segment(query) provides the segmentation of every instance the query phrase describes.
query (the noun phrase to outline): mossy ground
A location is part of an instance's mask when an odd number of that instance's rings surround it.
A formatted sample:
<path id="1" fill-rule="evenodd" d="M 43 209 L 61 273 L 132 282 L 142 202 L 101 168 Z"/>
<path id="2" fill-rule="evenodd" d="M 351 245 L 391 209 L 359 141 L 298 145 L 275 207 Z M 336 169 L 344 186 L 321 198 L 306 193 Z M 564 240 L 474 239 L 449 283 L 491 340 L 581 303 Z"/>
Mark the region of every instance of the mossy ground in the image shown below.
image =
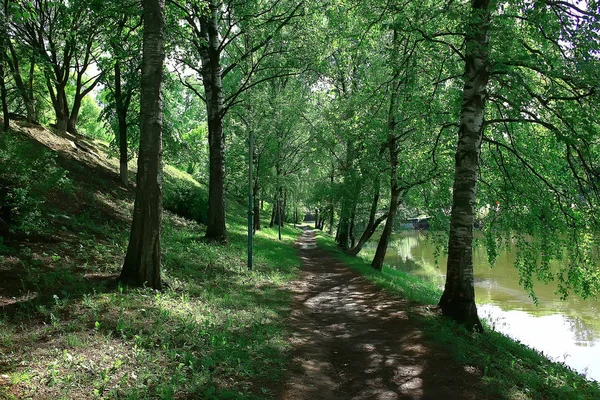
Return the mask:
<path id="1" fill-rule="evenodd" d="M 377 285 L 384 288 L 391 294 L 401 296 L 413 302 L 411 317 L 419 320 L 428 339 L 451 350 L 456 360 L 463 364 L 465 368 L 476 368 L 479 372 L 485 388 L 491 397 L 505 399 L 554 399 L 558 400 L 571 399 L 600 399 L 600 388 L 597 382 L 589 381 L 564 365 L 550 361 L 540 353 L 501 334 L 486 327 L 486 332 L 482 334 L 473 334 L 440 315 L 436 305 L 441 295 L 441 291 L 438 287 L 406 273 L 386 266 L 379 272 L 370 267 L 370 259 L 350 256 L 340 250 L 330 235 L 320 232 L 317 238 L 319 246 L 329 251 L 346 264 L 361 273 Z"/>
<path id="2" fill-rule="evenodd" d="M 125 288 L 114 283 L 120 269 L 127 243 L 134 191 L 119 185 L 115 160 L 105 155 L 102 143 L 94 142 L 94 156 L 81 153 L 78 158 L 61 139 L 43 131 L 54 143 L 42 145 L 18 132 L 12 132 L 0 139 L 0 155 L 20 160 L 0 172 L 0 180 L 17 193 L 22 192 L 36 201 L 14 210 L 15 226 L 10 235 L 2 240 L 0 254 L 0 398 L 119 398 L 132 399 L 155 398 L 219 398 L 262 399 L 272 397 L 289 364 L 286 319 L 290 310 L 291 295 L 286 288 L 287 282 L 294 277 L 300 262 L 292 245 L 301 230 L 284 227 L 282 241 L 277 241 L 277 231 L 266 229 L 255 234 L 255 262 L 253 271 L 247 271 L 245 211 L 233 201 L 228 204 L 228 227 L 230 243 L 224 247 L 203 243 L 204 226 L 166 211 L 163 226 L 163 275 L 169 289 L 158 291 L 147 288 Z M 165 168 L 165 197 L 172 196 L 171 187 L 202 200 L 207 188 L 174 168 Z M 62 180 L 63 184 L 48 188 L 39 184 L 51 178 Z M 23 172 L 41 156 L 46 161 L 35 171 Z"/>

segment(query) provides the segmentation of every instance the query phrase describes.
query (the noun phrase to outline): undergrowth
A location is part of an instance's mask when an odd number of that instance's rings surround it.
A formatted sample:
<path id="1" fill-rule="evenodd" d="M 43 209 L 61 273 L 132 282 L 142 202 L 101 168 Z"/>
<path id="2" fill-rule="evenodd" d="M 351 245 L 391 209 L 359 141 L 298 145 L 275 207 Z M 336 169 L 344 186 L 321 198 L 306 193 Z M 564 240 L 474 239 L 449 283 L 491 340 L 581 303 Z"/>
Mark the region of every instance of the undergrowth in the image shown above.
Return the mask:
<path id="1" fill-rule="evenodd" d="M 466 366 L 476 367 L 482 373 L 482 380 L 490 396 L 502 399 L 540 399 L 573 400 L 600 399 L 600 387 L 598 383 L 589 381 L 565 365 L 551 361 L 542 354 L 500 333 L 494 331 L 488 326 L 483 334 L 468 333 L 464 328 L 443 317 L 437 312 L 423 312 L 423 304 L 427 310 L 434 309 L 441 295 L 441 290 L 434 285 L 404 272 L 386 266 L 379 272 L 370 267 L 370 260 L 360 257 L 353 257 L 340 250 L 330 235 L 318 231 L 317 244 L 332 253 L 350 267 L 358 271 L 371 281 L 393 294 L 402 296 L 415 304 L 411 316 L 420 320 L 427 337 L 435 343 L 450 350 L 457 361 Z"/>
<path id="2" fill-rule="evenodd" d="M 74 169 L 66 169 L 49 150 L 32 141 L 22 139 L 15 133 L 17 140 L 1 141 L 1 161 L 17 159 L 13 171 L 2 170 L 3 180 L 13 191 L 21 187 L 35 200 L 33 220 L 44 224 L 43 230 L 34 224 L 27 225 L 31 234 L 15 235 L 25 225 L 13 222 L 11 234 L 0 250 L 0 399 L 51 398 L 55 399 L 96 398 L 142 399 L 146 398 L 259 399 L 272 398 L 289 363 L 286 323 L 292 296 L 284 287 L 295 274 L 300 262 L 292 245 L 301 230 L 285 227 L 280 242 L 274 229 L 261 230 L 255 236 L 255 263 L 252 272 L 246 267 L 246 243 L 244 209 L 232 202 L 228 207 L 229 245 L 221 246 L 203 243 L 204 226 L 167 211 L 163 224 L 162 254 L 164 279 L 169 287 L 163 291 L 141 288 L 132 289 L 115 285 L 127 245 L 133 193 L 114 186 L 118 175 L 95 186 L 78 179 L 92 173 L 83 165 L 71 160 Z M 183 173 L 168 167 L 166 171 L 165 198 L 176 198 L 181 188 L 198 201 L 189 203 L 202 212 L 204 187 Z M 201 221 L 194 210 L 186 210 L 192 218 Z M 43 162 L 28 164 L 41 154 Z M 70 184 L 54 185 L 62 179 Z M 28 172 L 27 165 L 39 165 Z M 19 212 L 28 209 L 22 205 Z M 52 190 L 46 188 L 52 182 Z"/>

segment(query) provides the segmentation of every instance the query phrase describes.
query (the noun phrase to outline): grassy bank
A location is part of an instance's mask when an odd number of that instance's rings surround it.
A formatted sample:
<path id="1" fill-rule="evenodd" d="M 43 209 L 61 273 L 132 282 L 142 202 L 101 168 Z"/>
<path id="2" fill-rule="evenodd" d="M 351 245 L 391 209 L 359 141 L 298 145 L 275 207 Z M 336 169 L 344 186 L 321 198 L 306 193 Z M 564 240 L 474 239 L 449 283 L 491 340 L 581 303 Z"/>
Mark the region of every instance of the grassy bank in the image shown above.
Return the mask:
<path id="1" fill-rule="evenodd" d="M 422 322 L 424 332 L 430 340 L 451 350 L 457 360 L 467 368 L 477 368 L 490 395 L 502 399 L 600 399 L 600 388 L 598 383 L 589 381 L 567 367 L 549 360 L 540 353 L 488 328 L 484 334 L 471 334 L 459 326 L 440 316 L 435 306 L 441 294 L 440 289 L 413 276 L 385 266 L 382 272 L 377 272 L 370 267 L 370 260 L 359 257 L 351 257 L 338 249 L 332 237 L 319 231 L 317 241 L 319 246 L 331 252 L 349 266 L 362 274 L 377 285 L 396 295 L 400 295 L 415 303 L 411 315 Z"/>
<path id="2" fill-rule="evenodd" d="M 281 243 L 275 230 L 260 231 L 255 237 L 255 269 L 249 273 L 246 268 L 246 228 L 243 208 L 232 202 L 228 205 L 230 244 L 226 246 L 209 245 L 199 240 L 204 233 L 203 218 L 206 188 L 182 172 L 167 167 L 165 178 L 165 207 L 194 220 L 166 212 L 163 226 L 163 274 L 169 288 L 160 292 L 149 289 L 129 289 L 115 285 L 127 244 L 134 192 L 119 185 L 116 160 L 106 156 L 101 145 L 96 142 L 93 156 L 60 150 L 61 142 L 43 146 L 19 132 L 0 137 L 0 165 L 11 167 L 0 171 L 0 185 L 7 188 L 13 208 L 10 232 L 0 243 L 0 398 L 50 398 L 54 399 L 97 398 L 142 399 L 146 398 L 263 399 L 272 397 L 289 363 L 286 322 L 292 295 L 283 288 L 294 275 L 300 263 L 292 244 L 301 230 L 285 227 Z"/>

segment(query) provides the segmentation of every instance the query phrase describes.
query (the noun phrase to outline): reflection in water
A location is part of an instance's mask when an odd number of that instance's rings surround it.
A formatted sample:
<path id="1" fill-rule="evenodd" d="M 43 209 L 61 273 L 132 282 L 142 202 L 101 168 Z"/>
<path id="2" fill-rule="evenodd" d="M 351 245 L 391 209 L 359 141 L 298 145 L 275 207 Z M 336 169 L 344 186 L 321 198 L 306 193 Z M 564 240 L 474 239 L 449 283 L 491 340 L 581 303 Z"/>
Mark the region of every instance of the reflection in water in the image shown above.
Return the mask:
<path id="1" fill-rule="evenodd" d="M 556 294 L 556 286 L 537 283 L 534 287 L 540 305 L 535 305 L 524 290 L 518 285 L 519 279 L 517 271 L 514 267 L 515 256 L 513 252 L 505 250 L 500 253 L 493 268 L 489 266 L 485 249 L 478 247 L 474 251 L 474 269 L 476 298 L 480 316 L 486 319 L 494 329 L 542 352 L 554 360 L 563 362 L 592 379 L 600 380 L 600 322 L 597 318 L 600 302 L 582 299 L 572 296 L 566 301 L 561 301 Z M 408 231 L 396 236 L 386 255 L 386 263 L 441 286 L 444 282 L 446 263 L 446 256 L 440 256 L 436 264 L 435 254 L 435 246 L 423 235 L 417 231 Z"/>

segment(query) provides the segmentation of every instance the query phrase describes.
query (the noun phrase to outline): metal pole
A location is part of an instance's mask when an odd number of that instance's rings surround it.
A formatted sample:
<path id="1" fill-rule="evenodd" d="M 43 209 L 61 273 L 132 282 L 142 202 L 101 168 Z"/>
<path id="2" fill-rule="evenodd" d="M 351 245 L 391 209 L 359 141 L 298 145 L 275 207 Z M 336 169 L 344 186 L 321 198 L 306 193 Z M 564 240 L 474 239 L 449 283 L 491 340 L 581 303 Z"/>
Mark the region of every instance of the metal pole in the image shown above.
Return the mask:
<path id="1" fill-rule="evenodd" d="M 248 177 L 249 175 L 248 206 L 248 269 L 252 271 L 253 263 L 253 164 L 254 142 L 254 136 L 253 129 L 250 128 L 249 133 L 249 170 Z"/>
<path id="2" fill-rule="evenodd" d="M 278 216 L 278 237 L 280 241 L 281 239 L 281 233 L 282 219 L 281 221 L 282 216 L 281 199 L 278 199 L 278 211 L 279 209 Z"/>

